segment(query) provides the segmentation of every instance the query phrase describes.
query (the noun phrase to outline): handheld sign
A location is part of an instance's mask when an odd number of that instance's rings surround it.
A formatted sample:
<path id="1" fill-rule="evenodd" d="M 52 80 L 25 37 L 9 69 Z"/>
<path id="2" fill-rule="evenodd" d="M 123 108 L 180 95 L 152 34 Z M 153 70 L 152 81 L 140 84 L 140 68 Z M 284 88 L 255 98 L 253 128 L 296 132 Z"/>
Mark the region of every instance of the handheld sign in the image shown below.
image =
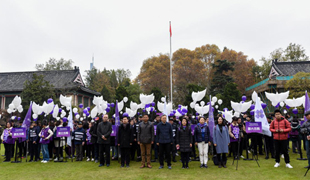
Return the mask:
<path id="1" fill-rule="evenodd" d="M 57 130 L 56 137 L 69 137 L 70 135 L 70 127 L 57 127 Z"/>
<path id="2" fill-rule="evenodd" d="M 246 133 L 262 133 L 262 123 L 260 122 L 246 122 Z"/>
<path id="3" fill-rule="evenodd" d="M 12 128 L 11 134 L 12 132 L 12 138 L 26 138 L 26 128 Z"/>

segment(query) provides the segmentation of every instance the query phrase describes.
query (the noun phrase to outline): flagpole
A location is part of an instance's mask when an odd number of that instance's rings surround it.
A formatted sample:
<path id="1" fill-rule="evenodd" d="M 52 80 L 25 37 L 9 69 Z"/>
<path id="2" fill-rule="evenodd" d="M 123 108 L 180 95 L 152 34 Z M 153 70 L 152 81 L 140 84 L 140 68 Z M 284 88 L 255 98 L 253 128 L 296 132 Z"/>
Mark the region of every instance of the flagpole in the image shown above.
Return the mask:
<path id="1" fill-rule="evenodd" d="M 173 95 L 172 86 L 172 56 L 171 51 L 172 53 L 171 40 L 172 33 L 171 28 L 171 21 L 169 21 L 170 33 L 170 58 L 169 56 L 170 60 L 170 88 L 171 94 L 170 98 L 171 96 L 171 101 L 173 107 L 173 97 L 172 93 Z"/>

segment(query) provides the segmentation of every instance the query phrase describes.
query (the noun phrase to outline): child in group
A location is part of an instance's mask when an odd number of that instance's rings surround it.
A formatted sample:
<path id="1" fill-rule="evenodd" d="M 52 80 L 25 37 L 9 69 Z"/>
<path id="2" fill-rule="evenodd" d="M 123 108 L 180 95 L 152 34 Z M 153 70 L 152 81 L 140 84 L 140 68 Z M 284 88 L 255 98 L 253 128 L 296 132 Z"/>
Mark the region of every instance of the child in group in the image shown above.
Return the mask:
<path id="1" fill-rule="evenodd" d="M 89 128 L 87 129 L 86 136 L 87 136 L 86 139 L 86 151 L 87 161 L 94 161 L 94 150 L 93 145 L 91 141 L 91 137 L 90 130 L 92 126 L 92 125 L 91 121 L 89 124 Z"/>
<path id="2" fill-rule="evenodd" d="M 72 134 L 73 139 L 74 137 L 74 141 L 76 152 L 76 161 L 82 161 L 83 159 L 83 152 L 82 152 L 84 144 L 85 144 L 86 138 L 86 134 L 84 128 L 83 130 L 83 125 L 82 121 L 79 121 L 78 123 L 78 127 Z"/>
<path id="3" fill-rule="evenodd" d="M 200 117 L 199 120 L 199 124 L 196 125 L 194 133 L 195 139 L 195 145 L 198 145 L 199 156 L 200 162 L 201 163 L 200 168 L 207 168 L 208 156 L 208 146 L 210 143 L 210 131 L 208 126 L 204 117 Z"/>
<path id="4" fill-rule="evenodd" d="M 3 132 L 1 136 L 1 141 L 2 139 L 5 149 L 5 156 L 6 158 L 4 162 L 10 162 L 12 157 L 13 157 L 13 153 L 14 149 L 15 139 L 12 138 L 12 132 L 11 134 L 12 128 L 12 124 L 11 122 L 7 122 L 6 124 L 6 128 Z"/>
<path id="5" fill-rule="evenodd" d="M 40 141 L 42 149 L 43 159 L 41 162 L 43 163 L 47 163 L 48 162 L 50 157 L 49 156 L 48 144 L 50 143 L 50 139 L 53 135 L 53 131 L 50 129 L 48 125 L 47 120 L 44 120 L 43 123 L 43 127 L 40 133 Z"/>
<path id="6" fill-rule="evenodd" d="M 35 123 L 33 122 L 30 126 L 30 127 L 28 131 L 27 139 L 29 150 L 30 157 L 30 161 L 28 162 L 32 162 L 34 157 L 34 161 L 37 162 L 39 159 L 38 142 L 40 130 L 39 129 L 35 127 Z"/>

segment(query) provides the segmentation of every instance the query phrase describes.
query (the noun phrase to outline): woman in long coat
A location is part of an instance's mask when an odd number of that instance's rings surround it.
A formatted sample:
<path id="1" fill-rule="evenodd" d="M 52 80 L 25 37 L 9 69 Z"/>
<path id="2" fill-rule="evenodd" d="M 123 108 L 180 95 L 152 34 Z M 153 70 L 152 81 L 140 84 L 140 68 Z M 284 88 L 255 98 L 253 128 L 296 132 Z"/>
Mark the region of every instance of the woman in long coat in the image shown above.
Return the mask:
<path id="1" fill-rule="evenodd" d="M 229 134 L 227 126 L 223 124 L 223 119 L 222 117 L 218 117 L 218 124 L 214 127 L 213 136 L 213 141 L 215 147 L 216 147 L 218 162 L 219 160 L 219 168 L 223 167 L 226 168 L 226 162 L 227 160 L 226 155 L 228 152 L 228 146 L 230 142 Z"/>
<path id="2" fill-rule="evenodd" d="M 182 166 L 183 170 L 184 168 L 188 168 L 189 157 L 192 150 L 192 135 L 190 126 L 188 125 L 188 121 L 184 116 L 182 119 L 182 124 L 180 128 L 177 132 L 177 136 L 176 141 L 177 145 L 176 145 L 178 150 L 179 149 L 181 153 Z"/>

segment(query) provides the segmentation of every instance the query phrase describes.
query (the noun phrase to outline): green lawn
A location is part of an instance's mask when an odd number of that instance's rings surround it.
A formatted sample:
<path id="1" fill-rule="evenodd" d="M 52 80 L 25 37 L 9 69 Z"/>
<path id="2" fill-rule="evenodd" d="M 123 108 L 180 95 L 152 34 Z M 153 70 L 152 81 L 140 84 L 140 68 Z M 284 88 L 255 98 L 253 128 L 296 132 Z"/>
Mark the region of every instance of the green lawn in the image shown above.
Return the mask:
<path id="1" fill-rule="evenodd" d="M 74 179 L 80 180 L 85 179 L 165 179 L 241 179 L 282 179 L 310 179 L 310 171 L 307 177 L 303 177 L 306 169 L 303 167 L 307 165 L 307 161 L 300 161 L 296 160 L 298 156 L 297 154 L 290 153 L 291 165 L 295 168 L 291 169 L 285 168 L 284 159 L 281 158 L 281 166 L 277 168 L 272 167 L 275 163 L 274 159 L 265 160 L 263 155 L 259 157 L 260 168 L 255 161 L 246 161 L 240 160 L 237 172 L 236 167 L 232 165 L 232 158 L 228 158 L 227 169 L 216 167 L 211 160 L 208 163 L 209 168 L 205 169 L 199 169 L 200 162 L 196 161 L 190 162 L 189 169 L 181 169 L 181 162 L 172 163 L 172 170 L 165 169 L 159 170 L 159 163 L 152 163 L 153 169 L 139 169 L 140 163 L 138 162 L 131 162 L 130 168 L 120 168 L 120 164 L 116 161 L 112 161 L 110 167 L 105 166 L 100 168 L 94 162 L 76 162 L 58 163 L 50 162 L 46 164 L 43 164 L 39 162 L 26 163 L 24 159 L 22 163 L 3 163 L 3 156 L 0 157 L 0 178 L 4 180 L 7 179 Z M 1 150 L 1 155 L 4 154 L 4 149 L 2 145 Z M 179 160 L 180 156 L 176 159 Z"/>

